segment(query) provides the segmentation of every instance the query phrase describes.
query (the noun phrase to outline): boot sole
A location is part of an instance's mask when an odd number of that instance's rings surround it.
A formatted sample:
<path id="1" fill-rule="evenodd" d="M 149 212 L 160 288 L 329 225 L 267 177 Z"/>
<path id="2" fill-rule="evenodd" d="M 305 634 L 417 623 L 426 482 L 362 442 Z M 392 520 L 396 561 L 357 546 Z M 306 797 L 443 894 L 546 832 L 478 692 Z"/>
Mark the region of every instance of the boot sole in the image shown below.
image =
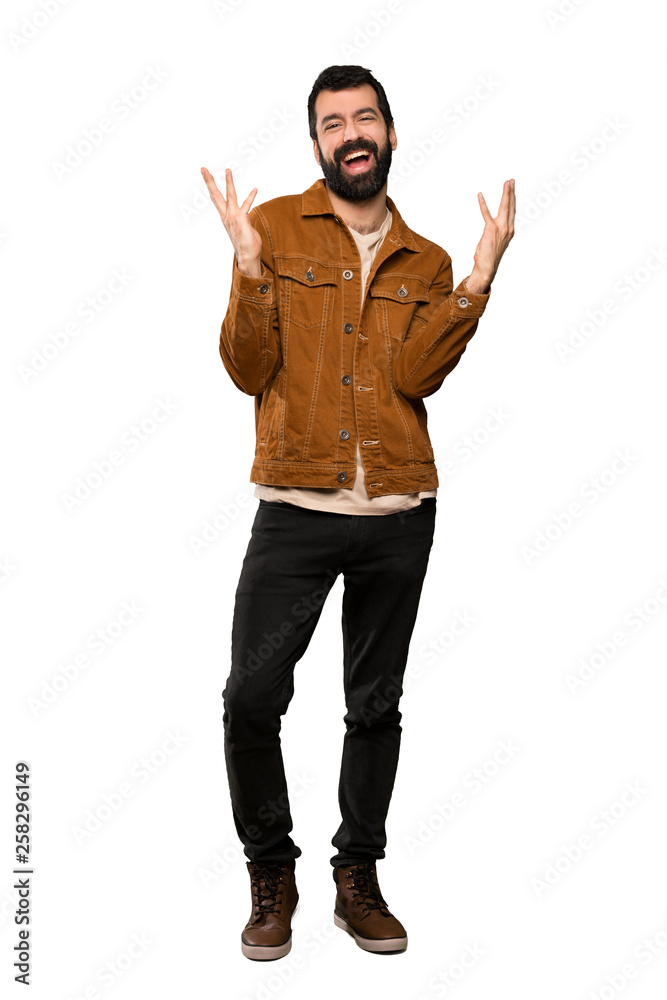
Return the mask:
<path id="1" fill-rule="evenodd" d="M 373 939 L 364 937 L 356 932 L 345 920 L 334 911 L 334 925 L 345 931 L 354 938 L 358 946 L 364 950 L 375 953 L 392 953 L 405 951 L 407 947 L 407 936 L 397 938 L 381 939 Z"/>
<path id="2" fill-rule="evenodd" d="M 241 944 L 242 954 L 248 959 L 256 961 L 269 961 L 276 960 L 283 957 L 288 954 L 291 949 L 292 943 L 292 935 L 290 931 L 290 936 L 284 943 L 274 946 L 268 946 L 248 945 L 242 939 Z M 297 914 L 299 907 L 299 899 L 291 916 L 290 921 Z"/>

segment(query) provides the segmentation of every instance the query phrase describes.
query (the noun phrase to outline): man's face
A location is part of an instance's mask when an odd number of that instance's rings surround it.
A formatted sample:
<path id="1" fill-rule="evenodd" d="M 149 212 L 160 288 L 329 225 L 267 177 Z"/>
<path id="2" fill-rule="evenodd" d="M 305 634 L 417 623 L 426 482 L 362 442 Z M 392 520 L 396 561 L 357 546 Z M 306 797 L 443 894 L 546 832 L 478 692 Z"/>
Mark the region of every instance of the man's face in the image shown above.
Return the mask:
<path id="1" fill-rule="evenodd" d="M 393 125 L 387 130 L 384 120 L 378 108 L 376 91 L 369 83 L 358 87 L 337 91 L 322 90 L 316 98 L 317 138 L 314 142 L 315 157 L 321 168 L 328 186 L 339 197 L 352 201 L 361 202 L 373 197 L 385 186 L 391 163 L 392 153 L 397 144 Z M 361 152 L 365 155 L 345 161 L 352 152 Z"/>

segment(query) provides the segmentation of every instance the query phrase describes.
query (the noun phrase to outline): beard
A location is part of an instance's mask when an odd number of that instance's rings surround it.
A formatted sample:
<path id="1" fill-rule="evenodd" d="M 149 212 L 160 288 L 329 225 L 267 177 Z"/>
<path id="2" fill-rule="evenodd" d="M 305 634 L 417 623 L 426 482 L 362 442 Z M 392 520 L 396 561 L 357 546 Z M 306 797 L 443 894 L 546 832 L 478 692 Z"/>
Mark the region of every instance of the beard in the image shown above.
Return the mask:
<path id="1" fill-rule="evenodd" d="M 357 143 L 349 143 L 335 151 L 334 160 L 326 160 L 318 141 L 320 164 L 327 185 L 334 194 L 349 201 L 361 202 L 372 198 L 380 192 L 386 182 L 392 160 L 392 149 L 388 137 L 384 146 L 378 150 L 377 144 L 370 140 L 362 140 Z M 374 156 L 373 165 L 366 170 L 357 174 L 346 173 L 341 161 L 343 157 L 354 150 L 365 149 Z"/>

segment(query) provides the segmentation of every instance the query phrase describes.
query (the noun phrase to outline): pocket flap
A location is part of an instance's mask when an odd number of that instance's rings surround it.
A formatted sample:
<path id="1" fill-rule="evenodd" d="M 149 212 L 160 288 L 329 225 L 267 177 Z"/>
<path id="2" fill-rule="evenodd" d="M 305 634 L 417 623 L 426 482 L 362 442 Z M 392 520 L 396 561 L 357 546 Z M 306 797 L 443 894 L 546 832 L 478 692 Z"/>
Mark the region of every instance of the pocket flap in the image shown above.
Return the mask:
<path id="1" fill-rule="evenodd" d="M 423 278 L 417 275 L 401 276 L 394 274 L 386 274 L 380 276 L 376 276 L 370 288 L 370 295 L 404 303 L 419 301 L 424 302 L 430 301 L 429 283 Z"/>
<path id="2" fill-rule="evenodd" d="M 336 284 L 336 269 L 316 262 L 310 261 L 306 258 L 290 258 L 276 261 L 276 271 L 279 276 L 291 278 L 309 287 L 326 284 Z"/>

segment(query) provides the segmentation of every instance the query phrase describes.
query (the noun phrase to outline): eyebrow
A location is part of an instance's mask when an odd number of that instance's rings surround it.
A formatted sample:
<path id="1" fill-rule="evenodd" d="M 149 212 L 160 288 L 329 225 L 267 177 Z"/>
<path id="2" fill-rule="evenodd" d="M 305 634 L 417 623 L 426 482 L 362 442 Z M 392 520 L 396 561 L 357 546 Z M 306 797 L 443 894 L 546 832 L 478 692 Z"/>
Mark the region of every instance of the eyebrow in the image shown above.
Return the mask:
<path id="1" fill-rule="evenodd" d="M 377 110 L 372 107 L 364 107 L 354 112 L 354 116 L 357 116 L 366 113 L 370 112 L 377 116 Z M 324 117 L 321 121 L 322 126 L 330 120 L 344 117 L 343 113 L 333 113 Z"/>

